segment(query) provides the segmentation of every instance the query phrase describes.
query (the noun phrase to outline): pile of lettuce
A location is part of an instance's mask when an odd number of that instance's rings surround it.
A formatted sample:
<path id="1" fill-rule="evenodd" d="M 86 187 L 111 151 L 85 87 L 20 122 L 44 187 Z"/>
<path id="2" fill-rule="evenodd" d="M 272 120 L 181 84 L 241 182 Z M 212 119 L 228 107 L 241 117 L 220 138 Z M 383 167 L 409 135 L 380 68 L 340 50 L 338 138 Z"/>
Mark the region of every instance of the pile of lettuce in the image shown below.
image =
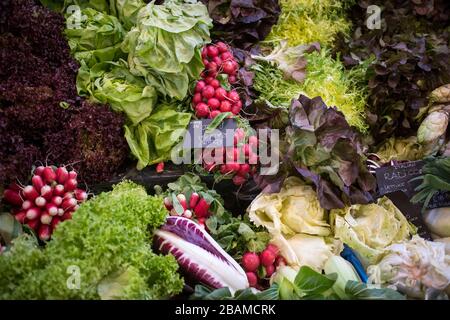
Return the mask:
<path id="1" fill-rule="evenodd" d="M 66 32 L 72 53 L 81 65 L 77 78 L 77 88 L 80 95 L 87 96 L 93 101 L 109 104 L 114 111 L 125 113 L 127 120 L 125 126 L 125 136 L 133 155 L 138 161 L 137 169 L 142 169 L 148 165 L 170 159 L 170 151 L 182 134 L 182 129 L 186 128 L 191 118 L 186 100 L 190 83 L 199 78 L 203 65 L 200 52 L 201 47 L 210 41 L 209 30 L 212 26 L 212 22 L 204 5 L 195 1 L 187 2 L 176 0 L 170 0 L 158 5 L 153 1 L 147 4 L 140 1 L 111 1 L 109 5 L 102 6 L 96 1 L 85 1 L 80 4 L 81 12 L 75 12 L 66 15 L 66 23 L 80 20 L 80 24 L 75 28 L 67 27 Z"/>
<path id="2" fill-rule="evenodd" d="M 449 44 L 450 28 L 450 4 L 447 0 L 425 1 L 399 0 L 372 0 L 370 1 L 361 1 L 351 9 L 350 15 L 355 27 L 352 37 L 342 36 L 336 48 L 346 66 L 352 68 L 370 59 L 376 60 L 366 72 L 369 79 L 369 119 L 372 135 L 376 143 L 380 142 L 393 135 L 398 136 L 408 136 L 415 133 L 420 122 L 420 110 L 427 107 L 429 94 L 433 89 L 450 82 L 450 48 Z M 371 5 L 377 5 L 381 10 L 381 28 L 366 28 L 367 7 Z"/>
<path id="3" fill-rule="evenodd" d="M 264 192 L 275 192 L 279 190 L 282 183 L 285 178 L 292 175 L 298 176 L 314 186 L 321 208 L 328 209 L 343 208 L 352 204 L 366 204 L 373 201 L 376 184 L 375 179 L 368 170 L 365 164 L 364 148 L 358 133 L 350 127 L 343 114 L 332 107 L 328 107 L 320 97 L 310 99 L 302 94 L 297 100 L 293 100 L 289 112 L 289 123 L 281 140 L 279 150 L 271 150 L 279 153 L 281 157 L 278 171 L 276 175 L 266 176 L 257 176 L 255 180 Z"/>
<path id="4" fill-rule="evenodd" d="M 45 8 L 32 0 L 13 0 L 3 3 L 0 12 L 0 87 L 0 185 L 6 184 L 18 179 L 22 181 L 28 179 L 32 166 L 37 161 L 60 165 L 72 165 L 78 172 L 82 181 L 90 184 L 106 180 L 118 172 L 126 160 L 128 152 L 123 128 L 124 122 L 123 117 L 102 106 L 89 103 L 78 97 L 75 84 L 78 65 L 71 56 L 69 47 L 63 33 L 64 27 L 64 20 L 62 16 Z"/>
<path id="5" fill-rule="evenodd" d="M 352 24 L 347 20 L 346 11 L 350 5 L 354 3 L 354 0 L 347 1 L 335 0 L 280 0 L 281 12 L 278 23 L 273 28 L 267 39 L 267 42 L 278 42 L 283 40 L 287 40 L 290 46 L 293 46 L 315 42 L 319 42 L 322 46 L 328 46 L 332 45 L 339 32 L 347 34 Z"/>
<path id="6" fill-rule="evenodd" d="M 330 222 L 335 237 L 339 239 L 355 250 L 362 263 L 366 266 L 377 263 L 386 250 L 389 245 L 405 241 L 409 239 L 411 235 L 416 232 L 416 228 L 411 224 L 397 207 L 386 197 L 378 198 L 377 202 L 365 205 L 355 205 L 342 209 L 335 209 L 330 211 Z"/>
<path id="7" fill-rule="evenodd" d="M 283 186 L 279 192 L 270 194 L 261 193 L 251 204 L 248 209 L 250 219 L 255 225 L 265 227 L 271 236 L 271 242 L 277 246 L 289 265 L 296 268 L 306 265 L 321 272 L 325 263 L 332 255 L 341 251 L 343 244 L 333 241 L 326 211 L 321 206 L 313 188 L 307 185 L 297 177 L 289 177 L 284 182 Z"/>
<path id="8" fill-rule="evenodd" d="M 144 188 L 128 181 L 124 181 L 114 187 L 113 191 L 101 194 L 82 204 L 71 220 L 61 223 L 52 235 L 52 241 L 43 248 L 37 246 L 36 240 L 29 235 L 23 234 L 14 240 L 10 250 L 0 254 L 0 299 L 166 299 L 180 292 L 183 286 L 183 281 L 177 273 L 178 265 L 172 256 L 164 256 L 153 253 L 149 242 L 153 231 L 165 222 L 167 212 L 164 207 L 162 198 L 148 196 Z"/>
<path id="9" fill-rule="evenodd" d="M 265 39 L 270 32 L 273 25 L 276 25 L 280 11 L 279 0 L 200 0 L 207 6 L 209 14 L 213 20 L 214 24 L 212 35 L 214 38 L 224 40 L 238 48 L 247 49 Z"/>

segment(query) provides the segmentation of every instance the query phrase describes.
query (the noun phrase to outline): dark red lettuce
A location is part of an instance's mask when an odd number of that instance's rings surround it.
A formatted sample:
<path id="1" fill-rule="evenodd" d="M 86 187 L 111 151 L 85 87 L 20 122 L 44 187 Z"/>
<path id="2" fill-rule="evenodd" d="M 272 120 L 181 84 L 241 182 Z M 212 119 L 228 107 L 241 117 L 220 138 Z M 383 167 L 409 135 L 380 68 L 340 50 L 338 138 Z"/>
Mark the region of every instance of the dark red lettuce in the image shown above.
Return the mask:
<path id="1" fill-rule="evenodd" d="M 277 23 L 280 12 L 280 8 L 279 1 L 275 0 L 201 0 L 207 7 L 210 15 L 214 23 L 214 27 L 212 31 L 213 38 L 225 40 L 236 47 L 247 49 L 260 41 L 265 39 L 270 32 L 273 25 Z"/>

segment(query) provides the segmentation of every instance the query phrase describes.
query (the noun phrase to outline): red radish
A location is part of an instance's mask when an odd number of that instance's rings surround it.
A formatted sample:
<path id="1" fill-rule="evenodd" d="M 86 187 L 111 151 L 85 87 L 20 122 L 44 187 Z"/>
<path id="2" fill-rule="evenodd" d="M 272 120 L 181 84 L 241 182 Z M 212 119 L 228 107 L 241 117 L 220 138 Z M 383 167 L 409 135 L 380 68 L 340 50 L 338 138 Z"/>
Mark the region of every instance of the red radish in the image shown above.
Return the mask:
<path id="1" fill-rule="evenodd" d="M 196 207 L 194 206 L 196 206 L 198 202 L 200 197 L 198 193 L 194 192 L 191 195 L 189 202 L 189 208 L 192 209 Z"/>
<path id="2" fill-rule="evenodd" d="M 77 200 L 75 198 L 72 198 L 64 200 L 61 206 L 64 211 L 70 210 L 74 208 L 77 204 Z"/>
<path id="3" fill-rule="evenodd" d="M 203 99 L 201 93 L 195 93 L 193 97 L 193 100 L 192 101 L 195 106 L 197 104 L 203 101 L 201 100 Z"/>
<path id="4" fill-rule="evenodd" d="M 44 166 L 40 166 L 36 167 L 33 173 L 35 175 L 42 176 L 43 173 L 45 168 Z"/>
<path id="5" fill-rule="evenodd" d="M 236 105 L 233 105 L 231 109 L 231 111 L 234 115 L 238 115 L 240 113 L 241 109 L 242 108 Z"/>
<path id="6" fill-rule="evenodd" d="M 202 91 L 202 96 L 207 99 L 209 99 L 213 97 L 215 93 L 215 89 L 210 85 L 207 85 Z"/>
<path id="7" fill-rule="evenodd" d="M 250 287 L 255 287 L 257 284 L 258 280 L 257 276 L 255 272 L 246 272 L 246 274 L 249 284 Z"/>
<path id="8" fill-rule="evenodd" d="M 23 210 L 27 210 L 34 206 L 34 203 L 29 200 L 27 200 L 22 203 L 22 208 Z"/>
<path id="9" fill-rule="evenodd" d="M 34 207 L 29 209 L 26 211 L 26 218 L 29 220 L 33 220 L 39 217 L 41 212 L 38 208 Z"/>
<path id="10" fill-rule="evenodd" d="M 65 192 L 66 191 L 72 191 L 76 189 L 78 184 L 76 179 L 69 179 L 69 181 L 68 179 L 64 185 Z"/>
<path id="11" fill-rule="evenodd" d="M 56 206 L 60 206 L 62 204 L 63 198 L 60 196 L 54 196 L 51 201 L 51 203 L 55 205 Z"/>
<path id="12" fill-rule="evenodd" d="M 228 78 L 228 82 L 231 84 L 235 84 L 237 81 L 237 80 L 236 76 L 232 75 L 231 74 Z"/>
<path id="13" fill-rule="evenodd" d="M 218 57 L 219 52 L 218 48 L 213 45 L 211 45 L 207 47 L 207 55 L 212 58 L 216 57 L 217 55 Z"/>
<path id="14" fill-rule="evenodd" d="M 226 62 L 227 61 L 233 60 L 234 58 L 232 54 L 230 52 L 226 51 L 227 52 L 223 52 L 220 57 L 221 57 L 222 61 Z"/>
<path id="15" fill-rule="evenodd" d="M 26 215 L 26 211 L 21 211 L 15 214 L 15 218 L 19 223 L 23 224 L 25 223 Z"/>
<path id="16" fill-rule="evenodd" d="M 187 208 L 187 205 L 186 198 L 184 194 L 179 194 L 178 193 L 177 198 L 184 210 L 188 209 Z"/>
<path id="17" fill-rule="evenodd" d="M 272 244 L 268 244 L 266 248 L 266 249 L 272 251 L 277 257 L 279 253 L 279 251 L 278 247 Z"/>
<path id="18" fill-rule="evenodd" d="M 266 277 L 271 277 L 275 270 L 275 269 L 274 265 L 270 265 L 265 267 Z"/>
<path id="19" fill-rule="evenodd" d="M 220 87 L 220 83 L 219 80 L 215 79 L 212 81 L 211 81 L 210 85 L 215 89 L 219 88 Z"/>
<path id="20" fill-rule="evenodd" d="M 213 74 L 217 72 L 218 70 L 218 65 L 214 62 L 210 62 L 208 65 L 207 69 L 208 73 L 209 74 Z"/>
<path id="21" fill-rule="evenodd" d="M 41 224 L 45 225 L 49 225 L 50 224 L 52 220 L 52 216 L 46 212 L 44 212 L 40 217 Z"/>
<path id="22" fill-rule="evenodd" d="M 43 180 L 47 183 L 51 183 L 55 181 L 56 177 L 56 174 L 53 168 L 49 166 L 48 166 L 46 167 L 45 167 L 42 173 Z"/>
<path id="23" fill-rule="evenodd" d="M 39 228 L 40 224 L 40 220 L 41 219 L 37 218 L 36 219 L 28 221 L 27 224 L 31 229 L 36 230 Z"/>
<path id="24" fill-rule="evenodd" d="M 50 226 L 45 224 L 46 225 L 41 225 L 39 228 L 38 234 L 39 238 L 43 241 L 47 241 L 49 240 L 51 235 L 51 231 Z"/>
<path id="25" fill-rule="evenodd" d="M 249 145 L 252 147 L 256 148 L 258 145 L 258 140 L 256 136 L 250 136 L 249 139 Z"/>
<path id="26" fill-rule="evenodd" d="M 161 162 L 157 164 L 156 168 L 156 172 L 158 173 L 162 173 L 164 170 L 164 162 Z"/>
<path id="27" fill-rule="evenodd" d="M 206 58 L 207 56 L 207 47 L 206 46 L 202 49 L 201 54 L 202 58 Z"/>
<path id="28" fill-rule="evenodd" d="M 279 256 L 278 256 L 275 261 L 275 266 L 283 266 L 287 264 L 285 259 L 283 258 L 285 257 Z"/>
<path id="29" fill-rule="evenodd" d="M 219 66 L 221 66 L 223 62 L 221 58 L 218 56 L 217 56 L 213 58 L 213 62 L 217 64 L 217 66 L 221 67 Z"/>
<path id="30" fill-rule="evenodd" d="M 77 172 L 73 170 L 69 172 L 69 179 L 77 179 Z"/>
<path id="31" fill-rule="evenodd" d="M 60 208 L 58 208 L 58 216 L 63 216 L 64 214 L 64 209 Z"/>
<path id="32" fill-rule="evenodd" d="M 169 197 L 165 197 L 164 200 L 164 204 L 167 210 L 169 211 L 173 209 L 173 207 L 171 199 Z"/>
<path id="33" fill-rule="evenodd" d="M 61 221 L 62 220 L 58 217 L 53 217 L 52 221 L 51 222 L 51 226 L 52 232 L 56 227 Z"/>
<path id="34" fill-rule="evenodd" d="M 68 170 L 64 167 L 58 167 L 56 170 L 56 179 L 58 183 L 63 184 L 67 181 L 68 177 Z"/>
<path id="35" fill-rule="evenodd" d="M 53 192 L 52 187 L 48 186 L 50 185 L 45 185 L 40 191 L 41 196 L 45 198 L 45 200 L 50 201 L 53 195 Z"/>
<path id="36" fill-rule="evenodd" d="M 258 156 L 256 154 L 252 153 L 249 156 L 248 160 L 249 164 L 257 164 L 258 162 Z"/>
<path id="37" fill-rule="evenodd" d="M 6 201 L 7 202 L 13 205 L 17 206 L 21 206 L 23 202 L 22 198 L 20 197 L 19 192 L 9 189 L 5 189 L 3 193 L 3 196 Z"/>
<path id="38" fill-rule="evenodd" d="M 7 189 L 8 189 L 19 192 L 22 189 L 21 186 L 20 186 L 15 182 L 14 182 L 10 183 L 10 184 Z"/>
<path id="39" fill-rule="evenodd" d="M 234 135 L 237 139 L 237 142 L 239 142 L 245 138 L 245 133 L 243 129 L 241 128 L 237 128 L 235 131 Z"/>
<path id="40" fill-rule="evenodd" d="M 73 212 L 69 211 L 66 212 L 61 216 L 60 220 L 63 221 L 72 219 L 72 216 Z"/>
<path id="41" fill-rule="evenodd" d="M 241 166 L 237 163 L 233 162 L 229 163 L 226 164 L 227 168 L 227 171 L 230 172 L 235 172 L 239 171 L 240 167 Z"/>
<path id="42" fill-rule="evenodd" d="M 271 250 L 266 249 L 262 251 L 260 255 L 261 263 L 262 265 L 266 267 L 274 264 L 276 256 Z"/>
<path id="43" fill-rule="evenodd" d="M 242 164 L 241 163 L 238 173 L 239 175 L 245 177 L 250 171 L 250 165 L 246 163 Z"/>
<path id="44" fill-rule="evenodd" d="M 207 77 L 206 76 L 205 81 L 206 85 L 204 86 L 208 85 L 212 84 L 211 83 L 215 78 L 211 76 Z"/>
<path id="45" fill-rule="evenodd" d="M 202 61 L 205 67 L 206 68 L 207 68 L 209 64 L 209 60 L 205 59 L 202 60 Z"/>
<path id="46" fill-rule="evenodd" d="M 183 214 L 184 217 L 190 219 L 192 218 L 192 212 L 190 210 L 186 210 Z"/>
<path id="47" fill-rule="evenodd" d="M 243 177 L 238 175 L 235 175 L 232 180 L 234 185 L 239 186 L 243 185 L 246 181 L 246 178 Z"/>
<path id="48" fill-rule="evenodd" d="M 87 195 L 86 191 L 85 191 L 81 189 L 76 189 L 74 193 L 76 200 L 81 201 L 81 202 L 86 201 L 88 196 Z"/>
<path id="49" fill-rule="evenodd" d="M 48 203 L 46 206 L 46 210 L 50 216 L 56 216 L 58 212 L 58 208 L 55 204 L 51 203 Z"/>
<path id="50" fill-rule="evenodd" d="M 200 118 L 207 117 L 209 114 L 209 110 L 208 106 L 204 103 L 200 103 L 195 107 L 196 111 L 196 116 Z"/>
<path id="51" fill-rule="evenodd" d="M 45 206 L 47 202 L 45 198 L 41 196 L 35 199 L 35 203 L 37 207 L 41 207 L 41 208 L 45 207 Z"/>
<path id="52" fill-rule="evenodd" d="M 63 202 L 65 199 L 69 199 L 74 197 L 74 196 L 73 192 L 67 192 L 63 195 L 62 199 L 63 197 Z"/>
<path id="53" fill-rule="evenodd" d="M 44 185 L 45 185 L 43 180 L 41 176 L 37 175 L 34 175 L 32 178 L 32 184 L 36 190 L 41 190 Z"/>
<path id="54" fill-rule="evenodd" d="M 223 63 L 223 70 L 226 74 L 230 75 L 234 73 L 236 69 L 235 70 L 235 65 L 232 60 L 228 60 Z"/>
<path id="55" fill-rule="evenodd" d="M 53 190 L 53 195 L 56 196 L 63 196 L 65 192 L 64 186 L 60 184 L 59 184 L 55 186 Z"/>
<path id="56" fill-rule="evenodd" d="M 198 220 L 197 220 L 199 225 L 204 229 L 206 229 L 206 225 L 205 222 L 206 224 L 206 219 L 204 218 L 198 218 Z"/>
<path id="57" fill-rule="evenodd" d="M 257 253 L 252 252 L 248 252 L 244 254 L 242 258 L 242 265 L 245 271 L 252 272 L 256 271 L 258 268 L 260 264 L 260 259 Z"/>
<path id="58" fill-rule="evenodd" d="M 250 153 L 250 146 L 248 144 L 244 144 L 246 145 L 243 145 L 243 151 L 245 156 L 248 157 Z"/>
<path id="59" fill-rule="evenodd" d="M 201 93 L 202 90 L 206 85 L 205 81 L 199 80 L 201 81 L 198 81 L 195 88 L 195 92 L 197 93 Z"/>
<path id="60" fill-rule="evenodd" d="M 217 42 L 216 45 L 215 45 L 219 52 L 219 53 L 223 53 L 228 51 L 228 46 L 223 42 Z"/>
<path id="61" fill-rule="evenodd" d="M 220 105 L 221 105 L 220 101 L 216 98 L 210 98 L 208 101 L 208 105 L 212 110 L 216 110 L 219 109 Z"/>
<path id="62" fill-rule="evenodd" d="M 201 198 L 198 202 L 194 209 L 194 212 L 197 218 L 207 218 L 208 216 L 208 210 L 210 206 L 207 201 L 203 198 Z"/>
<path id="63" fill-rule="evenodd" d="M 238 108 L 242 108 L 242 102 L 243 101 L 239 100 L 235 102 L 235 104 Z"/>
<path id="64" fill-rule="evenodd" d="M 227 112 L 231 111 L 231 105 L 229 101 L 224 100 L 224 101 L 221 102 L 220 107 L 220 111 L 223 112 Z"/>
<path id="65" fill-rule="evenodd" d="M 224 88 L 220 87 L 216 89 L 215 92 L 214 96 L 220 101 L 221 101 L 225 100 L 227 96 L 227 92 Z"/>
<path id="66" fill-rule="evenodd" d="M 238 102 L 240 99 L 239 94 L 235 91 L 233 90 L 228 93 L 228 98 L 232 100 L 234 102 Z"/>
<path id="67" fill-rule="evenodd" d="M 212 119 L 216 117 L 222 113 L 218 110 L 215 110 L 210 113 L 210 118 Z"/>

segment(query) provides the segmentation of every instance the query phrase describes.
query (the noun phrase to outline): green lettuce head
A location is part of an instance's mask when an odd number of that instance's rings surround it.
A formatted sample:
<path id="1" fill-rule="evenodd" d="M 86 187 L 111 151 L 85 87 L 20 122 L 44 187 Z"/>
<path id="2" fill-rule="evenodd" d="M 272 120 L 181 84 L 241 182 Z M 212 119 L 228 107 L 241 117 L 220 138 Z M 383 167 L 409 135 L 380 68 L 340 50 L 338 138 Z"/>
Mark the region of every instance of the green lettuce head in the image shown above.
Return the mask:
<path id="1" fill-rule="evenodd" d="M 153 1 L 141 9 L 137 16 L 136 26 L 128 33 L 122 46 L 123 50 L 128 53 L 128 63 L 133 74 L 145 77 L 147 83 L 157 88 L 163 95 L 182 100 L 187 93 L 189 82 L 198 78 L 204 67 L 200 55 L 200 47 L 210 41 L 209 30 L 212 26 L 212 21 L 209 17 L 207 9 L 203 4 L 195 2 L 187 3 L 169 0 L 162 5 L 156 5 Z"/>
<path id="2" fill-rule="evenodd" d="M 91 8 L 81 9 L 81 25 L 77 28 L 67 28 L 65 31 L 71 51 L 74 56 L 79 62 L 84 61 L 90 68 L 98 62 L 113 61 L 125 56 L 120 47 L 125 35 L 125 31 L 117 18 L 113 16 L 103 13 Z M 79 13 L 75 12 L 70 15 L 66 16 L 67 21 L 77 21 Z"/>
<path id="3" fill-rule="evenodd" d="M 330 219 L 335 237 L 339 239 L 355 250 L 364 265 L 376 264 L 389 245 L 407 240 L 410 236 L 416 232 L 415 227 L 411 225 L 397 207 L 386 197 L 378 199 L 377 203 L 365 205 L 355 205 L 342 209 L 335 209 L 330 211 Z"/>

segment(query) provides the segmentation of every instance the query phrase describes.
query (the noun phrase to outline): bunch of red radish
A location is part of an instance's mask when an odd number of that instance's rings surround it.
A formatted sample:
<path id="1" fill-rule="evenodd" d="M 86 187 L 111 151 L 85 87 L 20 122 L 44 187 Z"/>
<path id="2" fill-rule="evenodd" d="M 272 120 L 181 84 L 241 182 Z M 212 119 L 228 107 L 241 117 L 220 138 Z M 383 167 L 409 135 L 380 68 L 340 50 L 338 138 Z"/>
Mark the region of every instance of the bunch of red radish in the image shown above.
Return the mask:
<path id="1" fill-rule="evenodd" d="M 207 218 L 209 218 L 212 213 L 209 211 L 210 205 L 205 198 L 201 197 L 198 193 L 194 192 L 189 196 L 189 200 L 183 193 L 176 195 L 175 199 L 169 196 L 164 198 L 164 204 L 166 208 L 172 216 L 182 216 L 191 219 L 195 217 L 200 225 L 204 227 Z M 174 201 L 176 201 L 178 205 L 174 205 Z"/>
<path id="2" fill-rule="evenodd" d="M 218 79 L 218 75 L 227 75 L 228 82 L 232 85 L 237 82 L 237 74 L 239 66 L 228 46 L 222 42 L 215 43 L 204 47 L 202 51 L 202 57 L 205 68 L 201 75 L 202 79 L 196 83 L 194 96 L 192 102 L 197 118 L 214 118 L 222 113 L 229 112 L 237 116 L 240 112 L 242 107 L 242 102 L 237 91 L 233 90 L 228 91 L 223 87 Z"/>
<path id="3" fill-rule="evenodd" d="M 247 138 L 244 131 L 240 128 L 235 130 L 234 139 L 234 147 L 230 148 L 216 148 L 212 150 L 208 150 L 213 155 L 210 157 L 205 155 L 206 150 L 203 151 L 203 167 L 209 172 L 219 172 L 223 175 L 227 175 L 232 176 L 233 183 L 237 186 L 243 185 L 255 172 L 258 161 L 257 151 L 258 143 L 258 138 L 254 135 L 252 135 Z"/>
<path id="4" fill-rule="evenodd" d="M 282 265 L 286 265 L 286 260 L 279 254 L 279 250 L 274 244 L 269 244 L 260 254 L 253 252 L 248 252 L 243 255 L 241 263 L 243 268 L 246 272 L 247 278 L 249 282 L 250 287 L 254 287 L 258 289 L 262 289 L 264 287 L 264 283 L 270 278 L 275 271 L 278 266 Z"/>
<path id="5" fill-rule="evenodd" d="M 74 171 L 69 171 L 63 166 L 57 168 L 50 166 L 39 166 L 34 170 L 30 185 L 22 187 L 15 183 L 11 184 L 4 192 L 4 200 L 13 206 L 12 212 L 20 223 L 26 224 L 32 229 L 36 231 L 39 238 L 44 241 L 49 240 L 53 231 L 59 223 L 72 218 L 72 214 L 78 209 L 80 203 L 87 199 L 87 192 L 78 188 L 77 173 Z"/>

